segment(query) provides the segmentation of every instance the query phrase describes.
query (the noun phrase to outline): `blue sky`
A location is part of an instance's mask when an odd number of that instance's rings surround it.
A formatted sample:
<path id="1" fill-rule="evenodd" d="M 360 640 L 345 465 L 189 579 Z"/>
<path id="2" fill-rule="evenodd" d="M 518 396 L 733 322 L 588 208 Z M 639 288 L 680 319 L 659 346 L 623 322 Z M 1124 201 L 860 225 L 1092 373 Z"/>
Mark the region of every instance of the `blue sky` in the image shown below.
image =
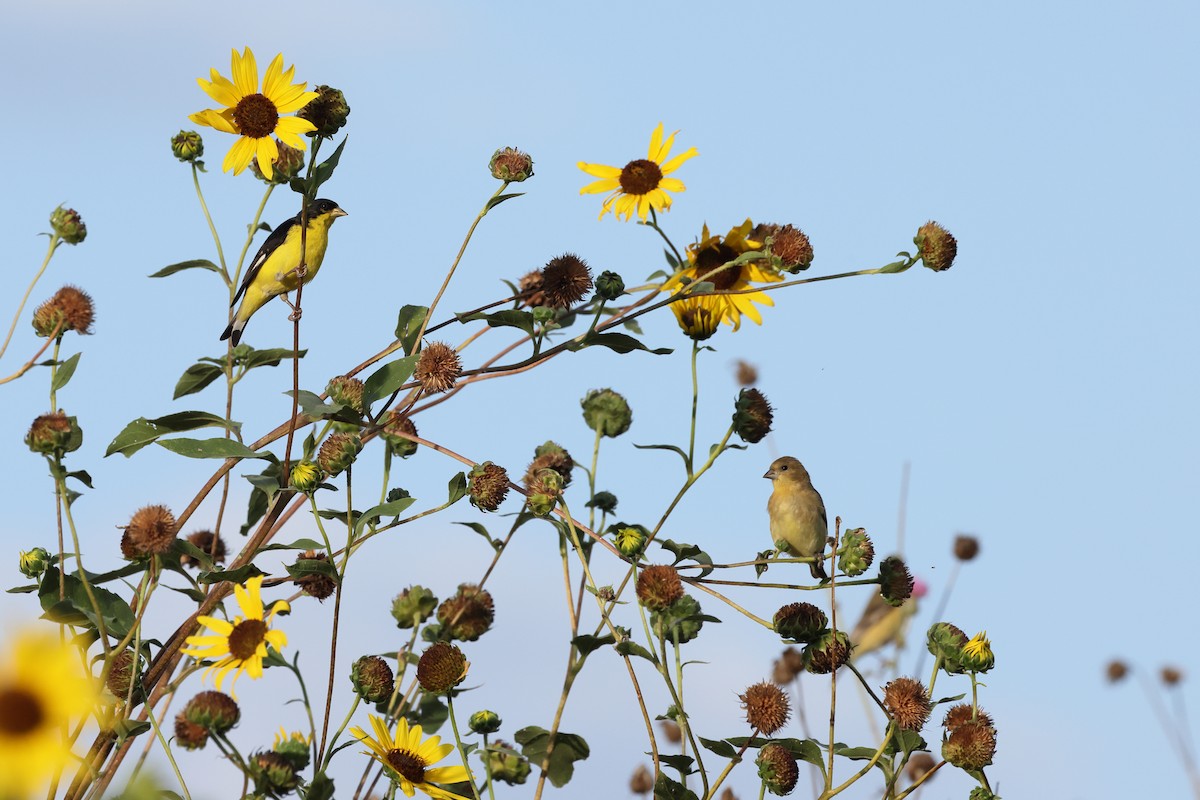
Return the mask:
<path id="1" fill-rule="evenodd" d="M 1197 11 L 1186 3 L 934 4 L 519 4 L 299 3 L 247 13 L 242 3 L 184 7 L 142 2 L 111 8 L 64 1 L 9 9 L 0 44 L 9 73 L 6 190 L 0 197 L 5 325 L 45 249 L 46 216 L 60 201 L 81 211 L 90 229 L 86 243 L 59 252 L 33 303 L 69 281 L 97 300 L 96 335 L 66 342 L 85 354 L 60 403 L 81 418 L 87 441 L 72 461 L 97 481 L 75 508 L 92 568 L 117 564 L 118 527 L 146 502 L 182 508 L 213 467 L 150 448 L 131 458 L 102 458 L 106 444 L 129 419 L 221 405 L 216 390 L 173 403 L 172 386 L 195 357 L 219 354 L 225 290 L 206 273 L 147 280 L 161 265 L 214 255 L 185 167 L 172 160 L 166 141 L 209 101 L 194 82 L 212 66 L 227 73 L 230 48 L 253 47 L 263 67 L 280 50 L 302 80 L 342 87 L 352 107 L 345 157 L 327 192 L 351 214 L 336 226 L 325 268 L 305 299 L 303 384 L 313 390 L 389 341 L 399 306 L 431 299 L 473 216 L 495 186 L 485 166 L 496 147 L 521 146 L 537 163 L 527 196 L 499 207 L 480 228 L 442 308 L 465 311 L 497 296 L 510 281 L 567 250 L 635 282 L 663 265 L 652 231 L 597 217 L 600 197 L 579 197 L 578 160 L 620 165 L 640 155 L 659 120 L 701 153 L 677 173 L 688 185 L 662 223 L 678 245 L 745 220 L 794 222 L 814 240 L 813 276 L 885 264 L 928 218 L 942 222 L 960 241 L 955 268 L 821 283 L 777 294 L 763 326 L 718 334 L 702 360 L 701 443 L 717 440 L 732 410 L 734 361 L 754 361 L 778 417 L 769 441 L 725 457 L 671 520 L 665 535 L 701 544 L 717 561 L 742 559 L 767 546 L 764 469 L 777 453 L 801 457 L 832 514 L 869 529 L 883 553 L 894 547 L 901 469 L 912 463 L 906 555 L 937 598 L 951 569 L 954 533 L 977 533 L 984 552 L 964 569 L 946 616 L 969 631 L 987 629 L 998 657 L 982 699 L 1001 729 L 993 782 L 1006 797 L 1183 796 L 1188 783 L 1136 685 L 1105 686 L 1103 664 L 1119 655 L 1150 671 L 1168 663 L 1196 672 L 1190 573 L 1196 559 L 1197 401 L 1194 231 L 1197 210 Z M 494 381 L 421 417 L 421 433 L 461 453 L 523 469 L 536 445 L 552 437 L 583 458 L 591 444 L 577 407 L 586 390 L 608 385 L 629 397 L 636 417 L 630 433 L 604 445 L 600 482 L 621 496 L 621 518 L 653 521 L 680 477 L 671 456 L 631 446 L 686 440 L 688 350 L 668 314 L 645 322 L 647 343 L 677 348 L 673 356 L 578 354 L 512 380 Z M 534 526 L 523 530 L 492 582 L 498 628 L 471 648 L 473 704 L 497 708 L 511 730 L 550 721 L 564 660 L 566 627 L 554 537 Z M 417 581 L 444 595 L 480 575 L 490 553 L 460 522 L 481 518 L 462 506 L 382 542 L 372 558 L 352 563 L 341 654 L 395 650 L 401 641 L 386 611 L 392 594 Z M 644 748 L 621 665 L 611 656 L 590 666 L 563 723 L 593 744 L 568 796 L 619 796 Z M 736 693 L 767 675 L 780 646 L 708 599 L 704 609 L 727 621 L 694 644 L 689 686 L 705 736 L 742 735 Z M 44 372 L 3 387 L 9 554 L 53 539 L 51 483 L 20 439 L 46 403 Z M 262 194 L 258 183 L 218 172 L 230 138 L 206 131 L 205 193 L 230 251 Z M 262 370 L 243 383 L 235 413 L 252 439 L 286 414 L 286 372 Z M 256 734 L 302 722 L 282 679 L 240 688 L 253 713 L 239 729 L 249 749 Z M 394 478 L 417 497 L 436 501 L 457 466 L 422 452 Z M 331 614 L 328 606 L 292 615 L 290 635 L 316 677 L 325 656 L 319 635 Z M 291 330 L 276 303 L 255 317 L 246 338 L 258 347 L 287 346 Z M 38 347 L 25 314 L 1 366 L 7 375 Z M 925 798 L 964 797 L 970 783 L 945 772 L 924 791 Z M 3 597 L 4 625 L 37 612 L 29 597 Z M 760 591 L 745 596 L 763 617 L 790 598 Z M 274 224 L 295 212 L 293 200 L 278 191 L 265 216 Z M 741 797 L 757 791 L 747 763 L 730 780 Z M 183 754 L 184 775 L 201 776 L 210 756 Z M 840 739 L 861 740 L 851 703 Z M 866 596 L 843 600 L 853 616 Z M 933 622 L 927 602 L 916 630 Z"/>

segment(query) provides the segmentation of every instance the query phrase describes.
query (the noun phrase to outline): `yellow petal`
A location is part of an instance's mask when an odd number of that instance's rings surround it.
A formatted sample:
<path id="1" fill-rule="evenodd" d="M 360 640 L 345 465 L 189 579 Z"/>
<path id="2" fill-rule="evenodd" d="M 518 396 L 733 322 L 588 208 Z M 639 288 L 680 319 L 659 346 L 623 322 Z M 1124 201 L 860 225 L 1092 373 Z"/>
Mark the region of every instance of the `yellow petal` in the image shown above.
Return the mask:
<path id="1" fill-rule="evenodd" d="M 622 168 L 579 161 L 576 167 L 588 174 L 602 178 L 618 178 L 622 172 Z"/>
<path id="2" fill-rule="evenodd" d="M 283 60 L 280 52 L 270 63 L 263 79 L 263 94 L 270 99 L 273 99 L 277 91 L 283 88 L 282 77 L 282 66 Z"/>
<path id="3" fill-rule="evenodd" d="M 212 80 L 208 81 L 198 77 L 197 81 L 204 92 L 217 103 L 226 107 L 235 107 L 241 98 L 233 84 L 212 70 Z"/>
<path id="4" fill-rule="evenodd" d="M 234 175 L 240 174 L 249 164 L 255 152 L 253 139 L 243 136 L 238 139 L 230 149 L 223 162 L 223 171 L 232 171 Z"/>
<path id="5" fill-rule="evenodd" d="M 231 76 L 241 97 L 258 93 L 258 75 L 255 57 L 251 49 L 246 46 L 243 55 L 239 56 L 235 49 L 232 53 L 231 64 Z"/>
<path id="6" fill-rule="evenodd" d="M 613 190 L 619 188 L 619 181 L 615 179 L 602 179 L 593 182 L 580 189 L 580 194 L 589 194 L 600 193 Z"/>
<path id="7" fill-rule="evenodd" d="M 664 175 L 670 174 L 686 161 L 698 155 L 698 151 L 694 146 L 664 164 L 660 167 Z"/>
<path id="8" fill-rule="evenodd" d="M 659 122 L 652 134 L 648 150 L 648 159 L 661 163 L 656 157 L 662 143 L 663 127 L 663 123 Z"/>
<path id="9" fill-rule="evenodd" d="M 227 636 L 233 631 L 233 625 L 225 620 L 208 616 L 199 616 L 196 621 L 204 626 L 221 635 Z"/>
<path id="10" fill-rule="evenodd" d="M 247 618 L 262 620 L 264 611 L 261 595 L 261 588 L 264 576 L 260 575 L 251 578 L 246 581 L 244 590 L 239 591 L 240 587 L 235 584 L 235 593 L 240 607 Z M 273 141 L 268 137 L 264 137 L 265 141 L 270 141 L 272 146 L 271 158 L 277 157 L 278 151 Z M 263 154 L 261 140 L 255 140 L 254 145 L 258 154 Z M 270 159 L 264 172 L 270 178 Z M 260 161 L 260 170 L 264 166 Z"/>
<path id="11" fill-rule="evenodd" d="M 302 150 L 306 149 L 306 143 L 298 134 L 305 133 L 315 130 L 315 126 L 310 121 L 295 117 L 282 117 L 278 122 L 275 129 L 275 135 L 291 147 Z"/>
<path id="12" fill-rule="evenodd" d="M 672 192 L 681 192 L 685 191 L 685 186 L 680 180 L 672 178 L 663 178 L 659 180 L 658 188 Z"/>
<path id="13" fill-rule="evenodd" d="M 301 82 L 281 92 L 279 97 L 271 98 L 280 113 L 285 114 L 296 111 L 303 107 L 318 96 L 317 92 L 305 91 L 307 84 Z"/>

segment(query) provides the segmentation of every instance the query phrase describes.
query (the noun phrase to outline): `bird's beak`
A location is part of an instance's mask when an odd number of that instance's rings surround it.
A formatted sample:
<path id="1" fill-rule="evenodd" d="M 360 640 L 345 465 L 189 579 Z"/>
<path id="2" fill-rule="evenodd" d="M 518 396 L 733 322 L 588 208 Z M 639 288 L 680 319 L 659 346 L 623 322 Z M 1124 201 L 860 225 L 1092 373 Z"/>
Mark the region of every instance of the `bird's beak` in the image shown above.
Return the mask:
<path id="1" fill-rule="evenodd" d="M 345 211 L 339 207 L 336 207 L 331 213 L 330 211 L 332 217 L 348 216 L 348 212 Z"/>
<path id="2" fill-rule="evenodd" d="M 763 478 L 772 480 L 776 477 L 776 473 L 773 469 L 769 469 L 763 476 Z"/>

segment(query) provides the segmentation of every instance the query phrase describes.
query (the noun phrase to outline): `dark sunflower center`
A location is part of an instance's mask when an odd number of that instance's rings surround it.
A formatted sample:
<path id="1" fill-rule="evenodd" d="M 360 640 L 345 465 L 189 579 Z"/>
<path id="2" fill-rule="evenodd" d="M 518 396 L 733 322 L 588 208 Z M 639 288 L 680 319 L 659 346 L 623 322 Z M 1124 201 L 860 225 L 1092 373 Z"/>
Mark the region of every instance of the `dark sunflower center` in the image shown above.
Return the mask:
<path id="1" fill-rule="evenodd" d="M 42 705 L 38 698 L 26 691 L 20 689 L 6 688 L 0 690 L 0 733 L 13 737 L 25 735 L 38 728 L 44 720 L 44 713 Z"/>
<path id="2" fill-rule="evenodd" d="M 703 248 L 696 256 L 696 267 L 700 276 L 704 276 L 709 272 L 737 258 L 738 254 L 735 250 L 723 243 Z M 727 290 L 733 287 L 741 277 L 741 266 L 727 268 L 706 279 L 712 282 L 717 290 Z"/>
<path id="3" fill-rule="evenodd" d="M 247 660 L 255 654 L 259 645 L 264 639 L 268 629 L 265 621 L 254 619 L 246 619 L 236 625 L 229 635 L 229 649 L 232 656 L 240 660 Z"/>
<path id="4" fill-rule="evenodd" d="M 408 750 L 392 749 L 388 753 L 387 758 L 389 765 L 399 774 L 412 783 L 419 784 L 424 782 L 426 766 L 424 760 Z"/>
<path id="5" fill-rule="evenodd" d="M 664 175 L 656 162 L 644 159 L 640 159 L 628 163 L 622 171 L 619 180 L 622 191 L 627 194 L 634 195 L 644 195 L 657 188 Z"/>
<path id="6" fill-rule="evenodd" d="M 253 138 L 263 138 L 273 133 L 279 119 L 279 112 L 274 103 L 261 93 L 256 93 L 242 98 L 234 109 L 233 116 L 235 124 L 242 135 Z"/>

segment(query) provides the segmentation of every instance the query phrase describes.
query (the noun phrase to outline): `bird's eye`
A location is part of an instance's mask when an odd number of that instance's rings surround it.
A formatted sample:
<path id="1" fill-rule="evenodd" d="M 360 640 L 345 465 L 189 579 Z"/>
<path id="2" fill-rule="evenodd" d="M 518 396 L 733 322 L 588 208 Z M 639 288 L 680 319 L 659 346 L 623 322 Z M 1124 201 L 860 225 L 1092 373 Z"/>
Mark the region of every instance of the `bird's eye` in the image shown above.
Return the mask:
<path id="1" fill-rule="evenodd" d="M 786 464 L 781 466 L 781 470 L 786 471 L 788 468 L 788 464 L 787 466 Z"/>

